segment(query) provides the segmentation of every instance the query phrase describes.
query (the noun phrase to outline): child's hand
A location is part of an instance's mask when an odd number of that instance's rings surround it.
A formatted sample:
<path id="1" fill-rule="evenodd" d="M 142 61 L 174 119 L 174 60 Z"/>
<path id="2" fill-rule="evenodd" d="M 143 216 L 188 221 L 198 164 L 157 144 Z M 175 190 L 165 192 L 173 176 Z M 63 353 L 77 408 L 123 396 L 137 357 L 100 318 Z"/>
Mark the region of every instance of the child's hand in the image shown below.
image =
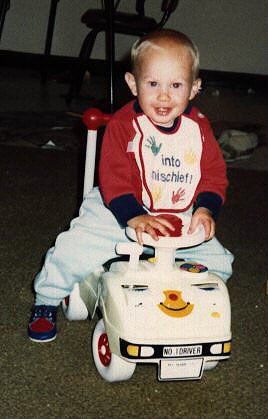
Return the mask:
<path id="1" fill-rule="evenodd" d="M 144 232 L 148 233 L 155 241 L 159 240 L 159 238 L 156 229 L 165 236 L 169 236 L 170 235 L 167 229 L 174 231 L 174 227 L 168 221 L 163 218 L 149 215 L 141 215 L 133 218 L 128 221 L 128 226 L 132 227 L 135 230 L 138 243 L 143 246 L 142 233 Z"/>
<path id="2" fill-rule="evenodd" d="M 188 234 L 190 234 L 194 232 L 198 226 L 198 225 L 202 224 L 204 226 L 205 232 L 205 240 L 210 240 L 215 234 L 215 222 L 210 211 L 206 208 L 200 207 L 195 212 L 192 217 L 192 219 L 189 227 Z"/>

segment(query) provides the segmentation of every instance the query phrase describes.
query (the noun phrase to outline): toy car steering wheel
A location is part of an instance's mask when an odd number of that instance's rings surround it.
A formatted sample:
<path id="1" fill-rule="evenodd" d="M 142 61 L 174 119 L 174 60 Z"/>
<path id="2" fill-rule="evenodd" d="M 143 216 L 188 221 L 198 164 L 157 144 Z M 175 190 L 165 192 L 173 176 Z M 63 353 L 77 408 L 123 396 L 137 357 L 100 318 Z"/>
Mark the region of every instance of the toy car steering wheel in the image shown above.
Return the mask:
<path id="1" fill-rule="evenodd" d="M 191 220 L 191 216 L 181 215 L 179 217 L 182 221 L 182 232 L 181 236 L 176 237 L 164 236 L 160 236 L 158 241 L 154 240 L 148 233 L 143 233 L 142 236 L 145 245 L 150 246 L 157 248 L 169 248 L 174 249 L 194 246 L 202 243 L 205 239 L 205 231 L 203 225 L 199 225 L 195 231 L 191 234 L 187 234 Z M 136 234 L 134 229 L 130 227 L 126 227 L 126 235 L 132 240 L 136 241 Z"/>

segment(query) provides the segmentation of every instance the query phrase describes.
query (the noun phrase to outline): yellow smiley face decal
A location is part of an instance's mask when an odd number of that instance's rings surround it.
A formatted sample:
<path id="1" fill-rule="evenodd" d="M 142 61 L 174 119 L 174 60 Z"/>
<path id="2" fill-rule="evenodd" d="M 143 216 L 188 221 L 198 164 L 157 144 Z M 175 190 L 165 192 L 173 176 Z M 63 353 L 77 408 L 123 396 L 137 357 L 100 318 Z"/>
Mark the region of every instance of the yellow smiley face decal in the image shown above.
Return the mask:
<path id="1" fill-rule="evenodd" d="M 189 315 L 192 311 L 194 307 L 194 305 L 184 301 L 181 296 L 181 291 L 172 290 L 163 291 L 163 292 L 166 298 L 164 302 L 161 302 L 158 306 L 162 312 L 169 316 L 174 317 L 180 318 Z"/>

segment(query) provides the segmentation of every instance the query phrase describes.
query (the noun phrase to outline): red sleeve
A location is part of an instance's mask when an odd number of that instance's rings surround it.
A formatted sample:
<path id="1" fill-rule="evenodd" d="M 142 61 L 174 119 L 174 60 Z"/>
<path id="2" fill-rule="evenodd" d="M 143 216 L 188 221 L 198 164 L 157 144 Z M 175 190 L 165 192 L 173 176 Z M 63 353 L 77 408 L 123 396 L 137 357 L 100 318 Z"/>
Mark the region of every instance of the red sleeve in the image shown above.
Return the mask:
<path id="1" fill-rule="evenodd" d="M 196 198 L 201 192 L 212 192 L 216 193 L 221 197 L 223 202 L 224 202 L 226 190 L 228 185 L 226 170 L 226 164 L 224 160 L 222 152 L 219 145 L 214 136 L 213 132 L 209 123 L 207 119 L 201 114 L 194 109 L 193 110 L 195 114 L 194 119 L 198 119 L 199 124 L 203 138 L 203 151 L 201 161 L 201 179 L 195 194 Z"/>
<path id="2" fill-rule="evenodd" d="M 132 170 L 136 164 L 133 153 L 127 151 L 129 142 L 133 139 L 135 132 L 131 122 L 134 114 L 133 107 L 133 103 L 127 105 L 115 114 L 107 126 L 104 134 L 101 152 L 99 171 L 100 186 L 105 202 L 108 206 L 112 200 L 121 196 L 132 194 L 139 202 L 140 200 L 137 196 L 137 187 L 140 183 L 140 179 L 136 176 L 136 170 Z"/>

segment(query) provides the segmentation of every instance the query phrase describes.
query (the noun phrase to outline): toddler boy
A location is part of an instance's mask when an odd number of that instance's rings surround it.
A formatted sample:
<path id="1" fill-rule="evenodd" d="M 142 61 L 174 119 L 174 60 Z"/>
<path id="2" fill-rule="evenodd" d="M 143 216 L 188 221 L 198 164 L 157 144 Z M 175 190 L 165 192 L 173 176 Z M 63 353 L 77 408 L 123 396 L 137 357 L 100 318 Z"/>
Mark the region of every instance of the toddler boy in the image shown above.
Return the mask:
<path id="1" fill-rule="evenodd" d="M 108 260 L 116 256 L 115 245 L 119 242 L 126 242 L 125 227 L 130 226 L 136 231 L 137 241 L 142 245 L 142 232 L 148 233 L 154 240 L 158 240 L 158 232 L 168 236 L 173 227 L 160 213 L 184 213 L 192 216 L 188 233 L 193 233 L 200 224 L 204 225 L 206 241 L 198 246 L 178 250 L 179 257 L 188 260 L 197 260 L 226 281 L 231 276 L 233 256 L 215 239 L 215 220 L 224 199 L 227 186 L 226 167 L 221 152 L 206 118 L 188 102 L 196 96 L 202 81 L 198 78 L 199 56 L 197 48 L 184 34 L 173 30 L 162 30 L 150 34 L 135 43 L 132 49 L 132 72 L 126 72 L 125 79 L 135 99 L 115 113 L 107 126 L 103 141 L 100 164 L 100 188 L 95 188 L 84 198 L 78 217 L 72 221 L 69 230 L 59 235 L 53 248 L 48 250 L 43 268 L 35 279 L 36 302 L 33 307 L 28 329 L 30 339 L 39 342 L 48 342 L 56 338 L 56 314 L 58 306 L 65 296 L 70 294 L 75 283 L 84 279 Z"/>

